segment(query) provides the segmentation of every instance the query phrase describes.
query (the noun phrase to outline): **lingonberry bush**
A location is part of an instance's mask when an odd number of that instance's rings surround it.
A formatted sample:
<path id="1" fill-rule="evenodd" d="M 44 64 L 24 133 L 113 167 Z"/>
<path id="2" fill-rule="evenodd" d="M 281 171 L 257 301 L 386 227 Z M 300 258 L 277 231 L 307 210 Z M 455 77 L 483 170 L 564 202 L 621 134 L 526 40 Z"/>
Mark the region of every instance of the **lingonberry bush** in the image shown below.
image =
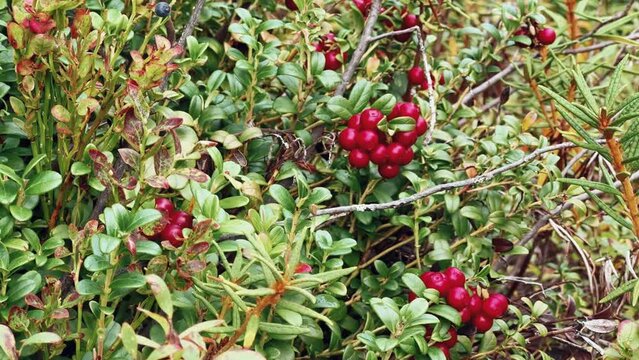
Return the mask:
<path id="1" fill-rule="evenodd" d="M 636 57 L 639 36 L 638 3 L 585 0 L 501 1 L 311 0 L 209 1 L 97 0 L 0 0 L 0 94 L 2 101 L 0 128 L 0 359 L 6 359 L 497 359 L 638 359 L 639 349 L 639 267 L 639 210 L 635 180 L 639 178 L 639 104 Z"/>

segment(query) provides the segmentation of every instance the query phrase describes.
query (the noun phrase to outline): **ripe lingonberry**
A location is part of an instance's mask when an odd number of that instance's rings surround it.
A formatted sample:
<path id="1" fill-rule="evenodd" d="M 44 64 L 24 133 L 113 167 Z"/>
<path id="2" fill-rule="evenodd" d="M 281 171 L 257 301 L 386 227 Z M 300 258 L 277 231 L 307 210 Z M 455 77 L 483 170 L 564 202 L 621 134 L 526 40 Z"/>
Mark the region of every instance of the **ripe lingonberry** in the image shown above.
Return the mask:
<path id="1" fill-rule="evenodd" d="M 457 342 L 457 331 L 454 329 L 456 328 L 450 327 L 448 333 L 450 336 L 451 337 L 447 340 L 441 343 L 442 344 L 449 348 L 453 347 Z"/>
<path id="2" fill-rule="evenodd" d="M 424 70 L 420 67 L 418 66 L 414 66 L 409 70 L 407 74 L 408 80 L 411 85 L 418 85 L 425 81 L 425 74 Z"/>
<path id="3" fill-rule="evenodd" d="M 339 58 L 338 58 L 340 54 L 340 51 L 341 50 L 338 49 L 334 50 L 328 51 L 324 53 L 325 59 L 325 69 L 328 70 L 337 70 L 342 67 L 342 63 Z M 344 61 L 346 61 L 347 57 L 345 53 L 342 54 L 342 56 Z"/>
<path id="4" fill-rule="evenodd" d="M 428 124 L 425 120 L 425 119 L 420 116 L 416 119 L 415 128 L 415 130 L 418 136 L 421 136 L 425 134 L 428 128 Z"/>
<path id="5" fill-rule="evenodd" d="M 308 264 L 303 262 L 300 262 L 296 267 L 295 272 L 296 274 L 305 273 L 309 273 L 312 271 L 312 267 Z"/>
<path id="6" fill-rule="evenodd" d="M 455 267 L 449 267 L 443 271 L 443 273 L 451 284 L 451 286 L 458 287 L 462 287 L 465 285 L 466 279 L 465 274 L 459 269 Z"/>
<path id="7" fill-rule="evenodd" d="M 377 165 L 382 165 L 386 164 L 388 157 L 386 146 L 383 144 L 378 144 L 375 148 L 371 150 L 369 155 L 370 159 L 370 161 Z"/>
<path id="8" fill-rule="evenodd" d="M 160 239 L 169 241 L 172 246 L 177 247 L 181 246 L 184 241 L 182 230 L 183 228 L 178 225 L 173 224 L 169 224 L 164 228 L 160 234 Z"/>
<path id="9" fill-rule="evenodd" d="M 293 0 L 285 0 L 285 4 L 288 9 L 293 11 L 297 11 L 299 9 Z"/>
<path id="10" fill-rule="evenodd" d="M 539 30 L 536 35 L 537 40 L 542 44 L 544 45 L 548 45 L 552 44 L 555 40 L 556 39 L 556 35 L 555 31 L 551 28 L 545 28 L 540 30 Z"/>
<path id="11" fill-rule="evenodd" d="M 482 310 L 482 300 L 477 294 L 473 294 L 471 297 L 468 308 L 472 314 L 473 315 L 479 314 Z"/>
<path id="12" fill-rule="evenodd" d="M 379 137 L 376 131 L 368 130 L 361 130 L 357 135 L 357 144 L 360 149 L 368 150 L 369 151 L 374 149 L 379 143 Z"/>
<path id="13" fill-rule="evenodd" d="M 163 198 L 156 198 L 155 201 L 155 208 L 161 212 L 167 214 L 168 214 L 174 211 L 174 207 L 172 203 L 169 199 Z"/>
<path id="14" fill-rule="evenodd" d="M 439 292 L 441 297 L 447 296 L 450 286 L 447 280 L 443 274 L 439 273 L 434 273 L 424 279 L 423 279 L 425 284 L 427 288 L 435 289 Z"/>
<path id="15" fill-rule="evenodd" d="M 399 173 L 401 168 L 397 165 L 391 164 L 385 164 L 380 166 L 379 165 L 378 171 L 380 175 L 384 178 L 389 179 L 396 177 Z"/>
<path id="16" fill-rule="evenodd" d="M 414 154 L 413 150 L 409 147 L 407 147 L 400 157 L 399 161 L 399 165 L 407 165 L 413 160 Z"/>
<path id="17" fill-rule="evenodd" d="M 484 314 L 478 314 L 473 317 L 472 322 L 473 320 L 473 325 L 476 327 L 478 332 L 485 332 L 491 329 L 493 324 L 493 319 L 490 317 Z"/>
<path id="18" fill-rule="evenodd" d="M 405 147 L 398 143 L 392 143 L 388 145 L 387 150 L 388 158 L 389 162 L 394 164 L 401 165 L 402 165 L 402 160 L 404 159 L 403 157 L 406 151 Z"/>
<path id="19" fill-rule="evenodd" d="M 419 25 L 419 19 L 417 15 L 410 13 L 406 14 L 405 14 L 402 20 L 402 29 L 407 29 Z M 396 40 L 401 41 L 399 42 L 404 42 L 410 39 L 412 34 L 411 32 L 402 34 L 395 36 Z"/>
<path id="20" fill-rule="evenodd" d="M 499 318 L 505 313 L 508 308 L 508 300 L 505 295 L 499 294 L 491 294 L 488 298 L 483 301 L 482 308 L 483 313 L 493 318 Z"/>
<path id="21" fill-rule="evenodd" d="M 418 137 L 417 133 L 414 129 L 413 131 L 401 131 L 396 133 L 393 137 L 394 142 L 396 142 L 406 147 L 410 147 L 410 146 L 414 145 Z"/>
<path id="22" fill-rule="evenodd" d="M 367 153 L 362 150 L 358 149 L 355 149 L 350 152 L 349 157 L 349 162 L 352 167 L 357 168 L 364 168 L 368 166 L 369 162 L 369 157 Z"/>
<path id="23" fill-rule="evenodd" d="M 170 222 L 171 224 L 180 226 L 182 228 L 191 228 L 193 225 L 193 219 L 192 215 L 186 212 L 182 211 L 174 211 L 170 216 Z"/>
<path id="24" fill-rule="evenodd" d="M 469 305 L 470 300 L 470 296 L 467 290 L 463 287 L 455 287 L 450 289 L 447 295 L 446 299 L 448 304 L 459 311 L 463 310 L 465 308 Z"/>
<path id="25" fill-rule="evenodd" d="M 407 297 L 409 302 L 410 302 L 414 301 L 417 297 L 417 295 L 415 293 L 411 292 L 409 292 Z"/>
<path id="26" fill-rule="evenodd" d="M 383 119 L 384 115 L 381 111 L 377 109 L 372 108 L 364 110 L 361 114 L 361 120 L 360 125 L 361 129 L 368 130 L 377 130 L 377 126 L 379 122 Z"/>
<path id="27" fill-rule="evenodd" d="M 342 148 L 349 151 L 353 150 L 357 148 L 357 137 L 358 133 L 355 129 L 347 128 L 339 133 L 338 138 L 339 143 Z"/>
<path id="28" fill-rule="evenodd" d="M 461 318 L 461 322 L 464 323 L 468 323 L 471 319 L 474 314 L 471 311 L 470 307 L 467 307 L 459 311 Z"/>
<path id="29" fill-rule="evenodd" d="M 354 114 L 349 120 L 347 124 L 348 127 L 353 129 L 358 130 L 360 129 L 361 119 L 361 115 L 359 114 Z"/>
<path id="30" fill-rule="evenodd" d="M 449 348 L 445 346 L 446 345 L 439 343 L 441 344 L 436 344 L 433 346 L 441 350 L 444 355 L 446 359 L 450 359 L 450 352 Z"/>
<path id="31" fill-rule="evenodd" d="M 170 15 L 171 7 L 167 2 L 158 2 L 155 7 L 155 14 L 159 17 L 163 17 L 161 18 L 167 17 Z"/>

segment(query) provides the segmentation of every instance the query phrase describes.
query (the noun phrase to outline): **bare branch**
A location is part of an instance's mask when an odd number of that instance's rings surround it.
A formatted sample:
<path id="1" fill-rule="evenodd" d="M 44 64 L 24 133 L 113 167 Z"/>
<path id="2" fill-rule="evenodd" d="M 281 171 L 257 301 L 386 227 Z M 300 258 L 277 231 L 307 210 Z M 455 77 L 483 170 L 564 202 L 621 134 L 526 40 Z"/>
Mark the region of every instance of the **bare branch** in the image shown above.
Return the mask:
<path id="1" fill-rule="evenodd" d="M 534 160 L 538 157 L 546 153 L 562 149 L 577 147 L 578 146 L 570 142 L 565 142 L 538 149 L 518 160 L 493 170 L 488 171 L 480 175 L 473 178 L 437 185 L 402 199 L 395 200 L 390 202 L 375 204 L 360 204 L 321 209 L 313 211 L 314 216 L 327 215 L 331 215 L 354 212 L 382 210 L 384 209 L 395 208 L 406 205 L 434 194 L 452 189 L 470 186 L 474 186 L 492 179 L 497 175 L 508 171 L 528 163 Z"/>
<path id="2" fill-rule="evenodd" d="M 606 41 L 600 43 L 585 47 L 564 50 L 561 54 L 575 54 L 589 52 L 601 49 L 612 45 L 619 44 L 618 42 L 610 41 Z M 635 40 L 639 39 L 639 33 L 635 33 L 630 35 L 625 39 L 631 40 Z"/>

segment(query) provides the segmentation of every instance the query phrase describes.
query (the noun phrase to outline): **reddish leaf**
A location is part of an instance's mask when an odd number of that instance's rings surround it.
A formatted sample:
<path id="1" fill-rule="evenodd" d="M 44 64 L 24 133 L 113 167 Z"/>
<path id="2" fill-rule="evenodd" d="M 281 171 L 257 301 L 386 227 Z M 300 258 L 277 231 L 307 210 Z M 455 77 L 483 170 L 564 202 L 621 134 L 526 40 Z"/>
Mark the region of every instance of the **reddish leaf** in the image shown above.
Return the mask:
<path id="1" fill-rule="evenodd" d="M 126 239 L 125 244 L 126 248 L 128 249 L 131 254 L 131 255 L 135 257 L 137 253 L 136 248 L 136 240 L 134 235 L 133 234 L 129 234 Z"/>
<path id="2" fill-rule="evenodd" d="M 179 169 L 176 173 L 180 175 L 184 176 L 193 181 L 201 183 L 205 182 L 209 180 L 209 176 L 205 173 L 197 169 Z"/>
<path id="3" fill-rule="evenodd" d="M 51 109 L 51 113 L 53 117 L 57 120 L 61 122 L 67 123 L 71 121 L 71 115 L 70 113 L 64 106 L 60 105 L 56 105 Z"/>
<path id="4" fill-rule="evenodd" d="M 206 267 L 206 262 L 199 260 L 192 260 L 187 263 L 188 268 L 191 273 L 197 273 L 203 271 Z"/>
<path id="5" fill-rule="evenodd" d="M 44 66 L 42 64 L 38 64 L 33 61 L 28 59 L 26 59 L 19 61 L 16 65 L 16 71 L 19 75 L 24 76 L 31 75 L 37 71 L 41 70 Z"/>
<path id="6" fill-rule="evenodd" d="M 157 189 L 169 189 L 170 185 L 168 181 L 165 177 L 157 175 L 155 175 L 149 177 L 145 179 L 145 182 L 150 186 Z"/>
<path id="7" fill-rule="evenodd" d="M 181 146 L 181 142 L 177 133 L 174 129 L 173 130 L 169 130 L 169 131 L 171 134 L 174 141 L 175 151 L 177 153 L 181 153 L 182 151 Z"/>
<path id="8" fill-rule="evenodd" d="M 130 148 L 119 148 L 118 151 L 123 162 L 132 168 L 137 169 L 140 156 L 138 152 Z"/>
<path id="9" fill-rule="evenodd" d="M 507 252 L 513 249 L 514 244 L 508 240 L 501 238 L 494 238 L 493 240 L 492 238 L 492 243 L 494 251 L 499 252 Z"/>
<path id="10" fill-rule="evenodd" d="M 155 132 L 158 133 L 175 129 L 182 125 L 184 119 L 180 118 L 171 118 L 161 121 L 154 129 Z"/>
<path id="11" fill-rule="evenodd" d="M 26 295 L 24 299 L 26 304 L 32 307 L 39 309 L 44 309 L 44 305 L 39 297 L 32 293 L 30 293 Z"/>
<path id="12" fill-rule="evenodd" d="M 0 340 L 2 343 L 1 347 L 4 351 L 10 360 L 17 360 L 19 357 L 16 348 L 16 343 L 15 338 L 13 334 L 9 328 L 5 325 L 0 325 Z"/>
<path id="13" fill-rule="evenodd" d="M 69 318 L 69 314 L 68 310 L 63 308 L 58 308 L 60 309 L 56 309 L 52 312 L 51 317 L 54 319 L 60 320 L 61 319 L 67 319 Z"/>
<path id="14" fill-rule="evenodd" d="M 30 321 L 27 314 L 27 310 L 14 306 L 9 310 L 8 319 L 8 325 L 12 330 L 17 332 L 21 332 L 25 330 L 29 327 Z"/>
<path id="15" fill-rule="evenodd" d="M 295 273 L 299 274 L 302 273 L 308 273 L 312 272 L 312 268 L 309 264 L 301 262 L 296 266 Z"/>
<path id="16" fill-rule="evenodd" d="M 12 22 L 7 25 L 7 32 L 8 40 L 11 45 L 14 49 L 22 49 L 25 44 L 24 35 L 24 30 L 18 23 Z"/>
<path id="17" fill-rule="evenodd" d="M 206 242 L 200 242 L 193 245 L 187 249 L 187 254 L 191 256 L 194 256 L 203 253 L 207 252 L 210 247 L 210 244 Z"/>
<path id="18" fill-rule="evenodd" d="M 137 184 L 138 183 L 136 178 L 132 176 L 128 176 L 125 181 L 122 181 L 117 184 L 122 188 L 128 190 L 134 190 Z"/>
<path id="19" fill-rule="evenodd" d="M 163 175 L 168 173 L 173 166 L 174 160 L 172 154 L 165 147 L 161 147 L 154 156 L 154 162 L 155 170 L 156 174 Z"/>
<path id="20" fill-rule="evenodd" d="M 125 115 L 124 127 L 123 128 L 122 135 L 127 142 L 128 142 L 133 149 L 139 150 L 140 146 L 140 142 L 144 132 L 143 125 L 141 121 L 135 116 L 133 109 L 128 109 Z"/>
<path id="21" fill-rule="evenodd" d="M 212 227 L 212 220 L 210 219 L 204 219 L 206 220 L 198 221 L 194 226 L 193 225 L 191 238 L 196 239 L 198 239 L 205 235 Z"/>

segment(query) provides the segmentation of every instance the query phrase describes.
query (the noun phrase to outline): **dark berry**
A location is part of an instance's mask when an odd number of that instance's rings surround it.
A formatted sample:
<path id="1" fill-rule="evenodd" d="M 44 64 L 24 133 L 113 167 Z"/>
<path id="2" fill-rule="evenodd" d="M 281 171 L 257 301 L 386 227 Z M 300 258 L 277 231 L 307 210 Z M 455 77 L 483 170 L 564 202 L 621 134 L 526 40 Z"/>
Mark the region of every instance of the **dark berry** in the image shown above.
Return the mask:
<path id="1" fill-rule="evenodd" d="M 378 144 L 375 148 L 371 150 L 370 154 L 369 154 L 371 162 L 372 162 L 377 165 L 382 165 L 386 164 L 388 157 L 386 146 L 383 144 Z"/>
<path id="2" fill-rule="evenodd" d="M 164 228 L 160 234 L 160 239 L 169 241 L 172 246 L 177 247 L 181 246 L 184 241 L 184 238 L 182 232 L 183 228 L 178 225 L 170 224 Z"/>
<path id="3" fill-rule="evenodd" d="M 459 269 L 455 267 L 450 267 L 443 271 L 443 273 L 451 284 L 451 286 L 458 287 L 462 287 L 465 285 L 466 279 L 465 274 Z"/>
<path id="4" fill-rule="evenodd" d="M 484 314 L 478 314 L 473 317 L 472 322 L 473 320 L 473 324 L 477 329 L 477 331 L 482 333 L 487 331 L 491 329 L 493 324 L 493 319 L 490 317 Z"/>
<path id="5" fill-rule="evenodd" d="M 297 11 L 299 9 L 293 0 L 285 0 L 285 4 L 288 9 L 293 11 Z"/>
<path id="6" fill-rule="evenodd" d="M 351 128 L 347 128 L 339 133 L 338 138 L 339 143 L 342 148 L 349 151 L 353 150 L 357 148 L 357 138 L 358 132 Z"/>
<path id="7" fill-rule="evenodd" d="M 176 211 L 171 214 L 170 218 L 170 222 L 172 225 L 176 225 L 181 227 L 182 228 L 191 228 L 193 225 L 193 216 L 186 212 L 182 211 Z"/>
<path id="8" fill-rule="evenodd" d="M 158 2 L 155 7 L 155 14 L 159 17 L 163 17 L 161 18 L 167 17 L 170 15 L 171 7 L 167 2 Z"/>
<path id="9" fill-rule="evenodd" d="M 398 143 L 406 147 L 410 147 L 410 146 L 414 145 L 418 137 L 417 133 L 414 129 L 413 131 L 401 131 L 396 133 L 393 137 L 393 141 Z"/>
<path id="10" fill-rule="evenodd" d="M 411 292 L 409 292 L 407 297 L 409 302 L 411 302 L 415 300 L 416 298 L 417 300 L 417 295 L 415 293 Z"/>
<path id="11" fill-rule="evenodd" d="M 508 308 L 508 300 L 505 295 L 499 294 L 491 294 L 488 298 L 483 301 L 482 308 L 483 313 L 493 318 L 499 318 L 505 313 Z"/>
<path id="12" fill-rule="evenodd" d="M 450 289 L 447 295 L 446 299 L 448 304 L 459 311 L 460 311 L 468 306 L 470 301 L 470 296 L 465 288 L 461 287 L 455 287 Z"/>
<path id="13" fill-rule="evenodd" d="M 369 157 L 366 152 L 363 151 L 359 149 L 355 149 L 349 153 L 349 162 L 352 167 L 357 168 L 364 168 L 368 166 L 369 162 Z"/>
<path id="14" fill-rule="evenodd" d="M 168 214 L 173 212 L 174 211 L 174 207 L 172 203 L 169 199 L 163 198 L 156 198 L 155 201 L 155 208 L 161 212 L 164 213 Z"/>
<path id="15" fill-rule="evenodd" d="M 407 74 L 408 80 L 411 85 L 416 85 L 420 84 L 426 80 L 424 71 L 421 67 L 417 66 L 415 66 L 409 70 Z"/>
<path id="16" fill-rule="evenodd" d="M 406 29 L 419 25 L 419 19 L 417 15 L 413 14 L 405 14 L 402 20 L 402 29 Z M 412 34 L 412 32 L 401 34 L 395 36 L 395 39 L 401 42 L 405 42 L 411 38 Z"/>
<path id="17" fill-rule="evenodd" d="M 555 31 L 551 28 L 545 28 L 540 30 L 539 30 L 536 35 L 537 40 L 542 44 L 544 45 L 548 45 L 552 44 L 555 40 L 556 39 L 556 35 Z"/>
<path id="18" fill-rule="evenodd" d="M 383 119 L 384 115 L 381 111 L 377 109 L 372 108 L 364 110 L 361 114 L 361 121 L 360 125 L 362 129 L 367 130 L 377 130 L 377 126 L 379 122 Z"/>
<path id="19" fill-rule="evenodd" d="M 390 179 L 396 177 L 398 174 L 399 176 L 400 168 L 398 165 L 390 164 L 387 164 L 379 166 L 378 171 L 380 175 L 381 176 L 386 179 Z"/>

